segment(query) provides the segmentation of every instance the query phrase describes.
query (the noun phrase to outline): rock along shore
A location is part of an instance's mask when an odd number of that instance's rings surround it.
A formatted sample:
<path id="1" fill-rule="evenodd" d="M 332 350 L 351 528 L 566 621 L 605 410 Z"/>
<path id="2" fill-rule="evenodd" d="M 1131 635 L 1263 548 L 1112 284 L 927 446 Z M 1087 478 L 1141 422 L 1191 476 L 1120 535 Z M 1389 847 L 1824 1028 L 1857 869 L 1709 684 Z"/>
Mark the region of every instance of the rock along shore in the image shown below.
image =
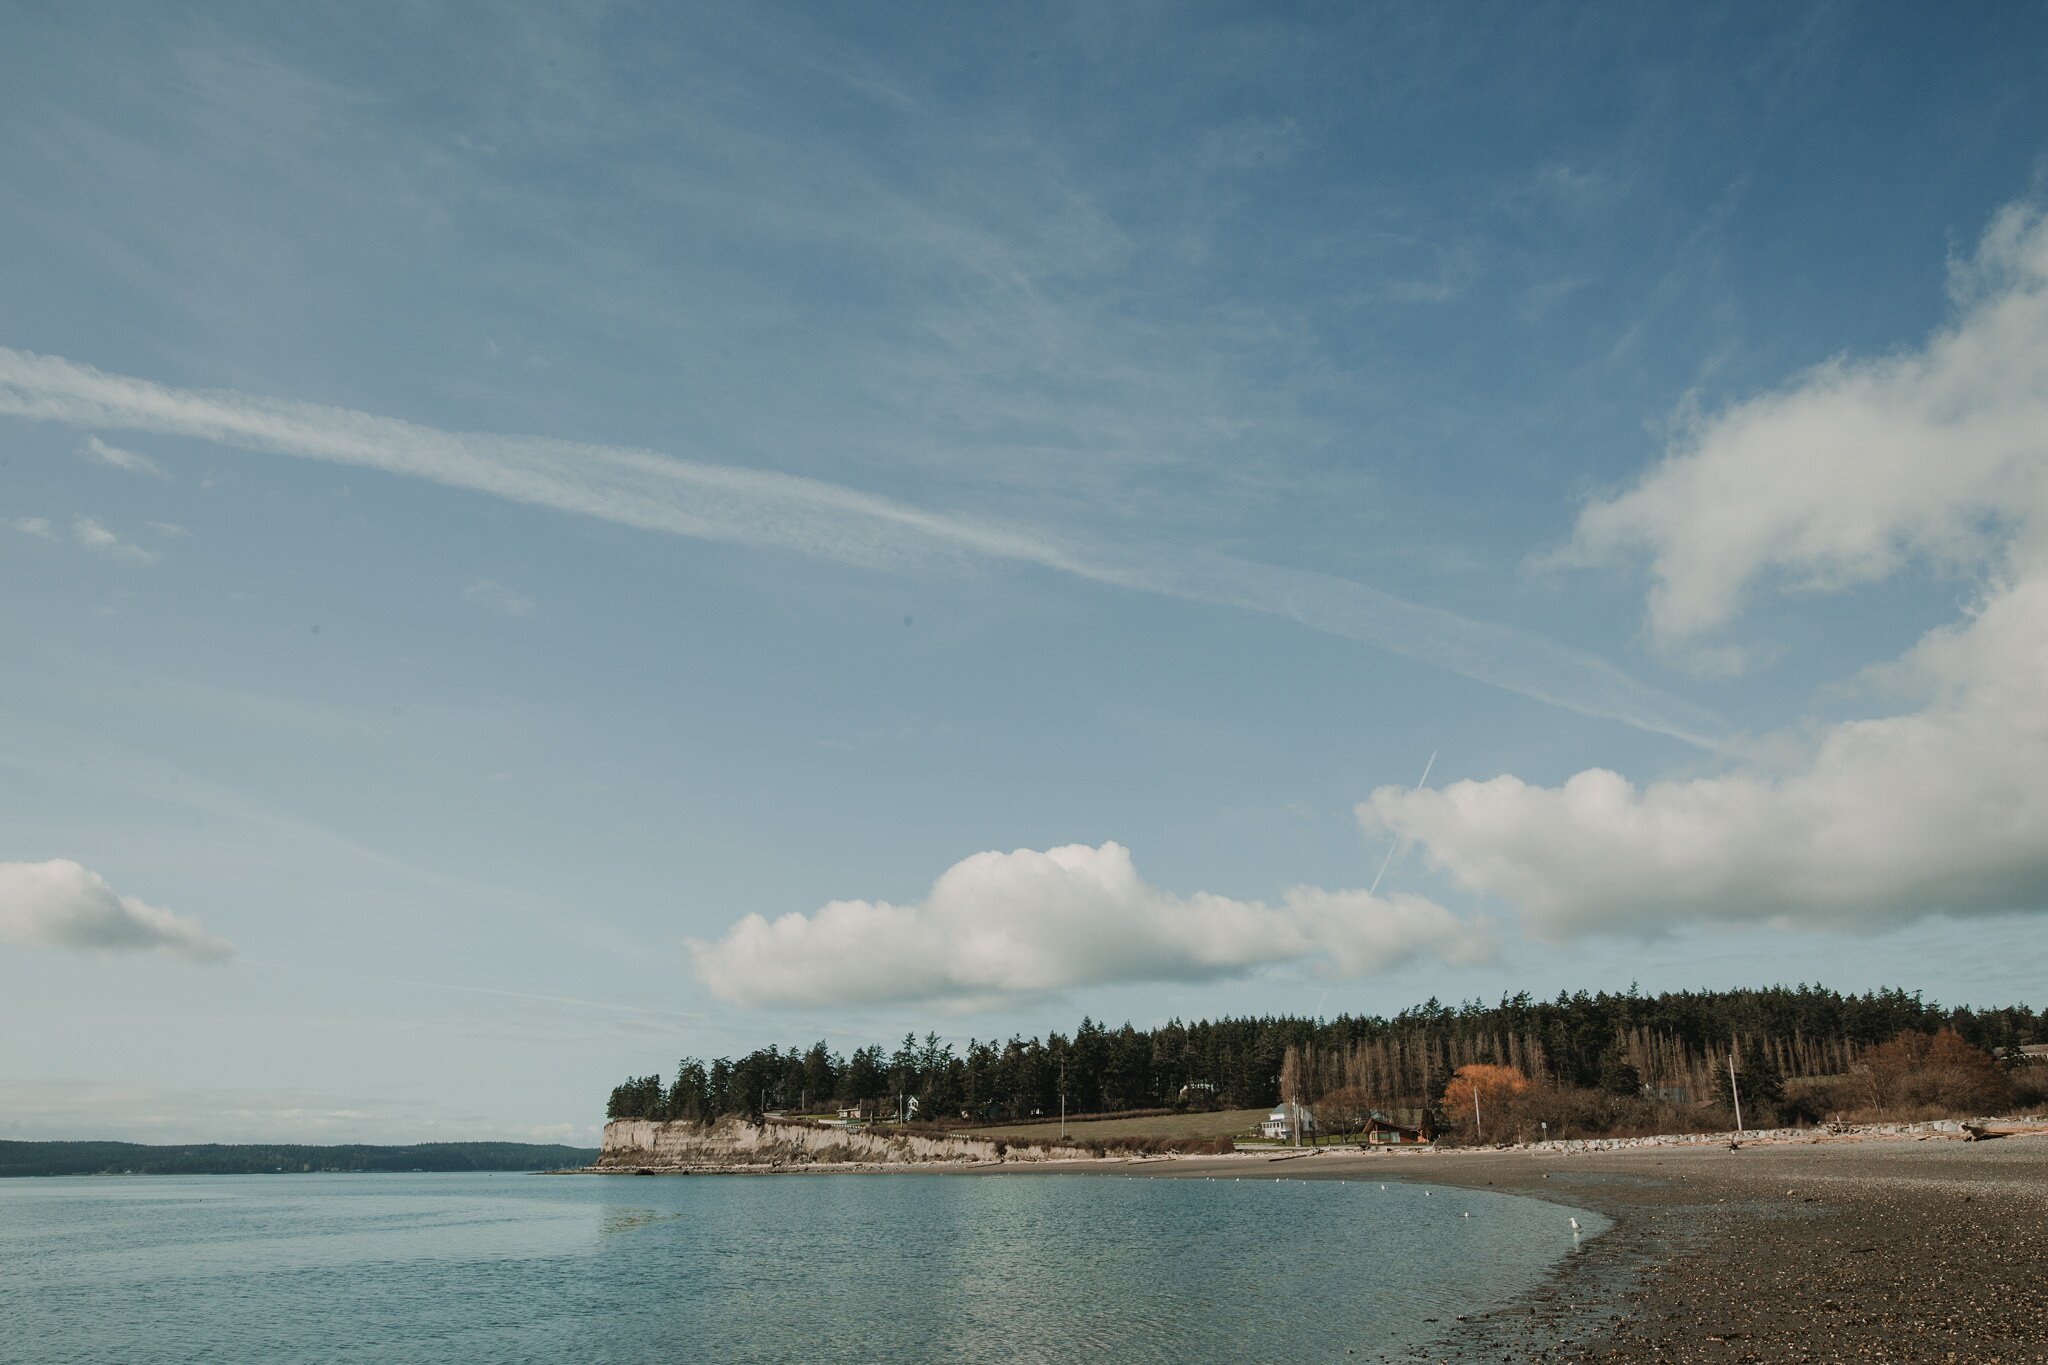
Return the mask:
<path id="1" fill-rule="evenodd" d="M 837 1171 L 1092 1160 L 1096 1156 L 1083 1148 L 1018 1146 L 983 1138 L 937 1136 L 799 1123 L 725 1118 L 711 1124 L 641 1120 L 614 1120 L 605 1125 L 599 1158 L 591 1172 L 661 1174 L 788 1171 Z"/>

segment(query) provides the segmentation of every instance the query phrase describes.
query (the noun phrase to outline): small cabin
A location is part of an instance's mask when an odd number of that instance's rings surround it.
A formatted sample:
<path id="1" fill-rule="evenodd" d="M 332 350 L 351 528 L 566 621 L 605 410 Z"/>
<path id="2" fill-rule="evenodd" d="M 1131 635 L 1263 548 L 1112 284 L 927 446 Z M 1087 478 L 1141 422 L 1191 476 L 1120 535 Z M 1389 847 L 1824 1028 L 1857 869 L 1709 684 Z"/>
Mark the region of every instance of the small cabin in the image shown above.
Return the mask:
<path id="1" fill-rule="evenodd" d="M 1362 1131 L 1362 1140 L 1370 1146 L 1417 1145 L 1426 1141 L 1420 1128 L 1400 1124 L 1384 1114 L 1375 1111 L 1368 1119 Z"/>

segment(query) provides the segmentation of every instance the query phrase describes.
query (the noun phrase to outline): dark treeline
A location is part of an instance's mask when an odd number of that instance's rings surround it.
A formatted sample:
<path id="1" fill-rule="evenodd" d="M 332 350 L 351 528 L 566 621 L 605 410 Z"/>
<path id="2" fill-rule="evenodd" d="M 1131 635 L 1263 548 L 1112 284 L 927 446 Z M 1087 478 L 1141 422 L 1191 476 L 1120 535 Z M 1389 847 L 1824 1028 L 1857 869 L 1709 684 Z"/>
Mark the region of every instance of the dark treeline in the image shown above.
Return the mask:
<path id="1" fill-rule="evenodd" d="M 1085 1018 L 1072 1035 L 970 1041 L 962 1053 L 932 1033 L 906 1036 L 892 1051 L 875 1044 L 842 1056 L 821 1041 L 808 1047 L 766 1047 L 736 1060 L 684 1058 L 672 1081 L 655 1074 L 630 1079 L 612 1091 L 607 1117 L 703 1120 L 724 1115 L 861 1106 L 880 1117 L 910 1112 L 923 1119 L 1019 1117 L 1068 1111 L 1094 1113 L 1175 1107 L 1249 1108 L 1277 1103 L 1283 1067 L 1306 1067 L 1309 1094 L 1344 1086 L 1365 1089 L 1390 1108 L 1427 1106 L 1456 1067 L 1478 1062 L 1513 1066 L 1534 1079 L 1572 1087 L 1612 1086 L 1618 1074 L 1652 1087 L 1710 1085 L 1713 1060 L 1735 1046 L 1747 1056 L 1767 1056 L 1786 1077 L 1847 1071 L 1859 1052 L 1902 1033 L 1950 1030 L 1996 1056 L 2042 1038 L 2045 1020 L 2030 1007 L 1947 1008 L 1898 988 L 1851 996 L 1804 984 L 1758 990 L 1566 995 L 1540 1002 L 1525 994 L 1450 1007 L 1434 1000 L 1391 1017 L 1343 1015 L 1327 1020 L 1274 1016 L 1113 1028 Z"/>
<path id="2" fill-rule="evenodd" d="M 153 1145 L 103 1141 L 7 1141 L 0 1141 L 0 1176 L 135 1174 L 250 1174 L 318 1172 L 441 1172 L 554 1170 L 587 1166 L 596 1160 L 597 1150 L 554 1145 L 499 1142 L 445 1142 L 401 1146 L 232 1144 Z"/>

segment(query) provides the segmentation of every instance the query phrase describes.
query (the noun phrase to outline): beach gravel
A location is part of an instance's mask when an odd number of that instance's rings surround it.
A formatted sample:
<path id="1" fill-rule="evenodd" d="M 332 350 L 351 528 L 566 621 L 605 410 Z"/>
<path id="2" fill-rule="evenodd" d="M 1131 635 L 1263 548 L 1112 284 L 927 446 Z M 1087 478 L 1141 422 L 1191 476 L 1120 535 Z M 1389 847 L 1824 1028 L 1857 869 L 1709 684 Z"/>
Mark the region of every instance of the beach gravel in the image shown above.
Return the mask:
<path id="1" fill-rule="evenodd" d="M 2048 1363 L 2048 1137 L 2014 1137 L 1993 1141 L 1843 1141 L 1701 1149 L 1643 1149 L 1590 1155 L 1544 1156 L 1513 1152 L 1434 1155 L 1399 1163 L 1400 1177 L 1535 1196 L 1604 1212 L 1616 1225 L 1572 1257 L 1536 1292 L 1460 1328 L 1418 1359 L 1453 1361 L 1745 1362 L 1830 1361 Z"/>

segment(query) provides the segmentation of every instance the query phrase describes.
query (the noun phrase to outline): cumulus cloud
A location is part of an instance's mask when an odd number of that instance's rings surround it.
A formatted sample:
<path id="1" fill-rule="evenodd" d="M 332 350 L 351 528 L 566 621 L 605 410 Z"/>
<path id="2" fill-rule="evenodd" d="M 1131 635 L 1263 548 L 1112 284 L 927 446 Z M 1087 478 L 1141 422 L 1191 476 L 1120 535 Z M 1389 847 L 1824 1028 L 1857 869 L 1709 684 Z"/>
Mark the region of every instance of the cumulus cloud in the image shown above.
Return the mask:
<path id="1" fill-rule="evenodd" d="M 96 463 L 128 472 L 145 474 L 161 480 L 169 480 L 169 473 L 159 463 L 145 455 L 106 443 L 96 436 L 88 438 L 79 448 L 81 456 Z"/>
<path id="2" fill-rule="evenodd" d="M 1301 962 L 1326 975 L 1352 977 L 1385 971 L 1424 957 L 1474 961 L 1489 951 L 1485 933 L 1430 901 L 1412 896 L 1375 897 L 1363 891 L 1291 887 L 1274 905 L 1201 893 L 1183 897 L 1144 882 L 1125 847 L 1111 843 L 972 855 L 945 871 L 920 903 L 833 901 L 810 915 L 746 916 L 715 942 L 691 942 L 699 976 L 722 999 L 749 1004 L 946 1000 L 979 1005 L 1107 983 L 1202 980 L 1241 975 L 1262 967 Z"/>
<path id="3" fill-rule="evenodd" d="M 1525 907 L 1537 931 L 1553 936 L 1600 929 L 1655 929 L 1705 921 L 1783 920 L 1848 927 L 1896 923 L 1930 912 L 1966 913 L 2048 908 L 2048 575 L 1996 593 L 1962 626 L 1933 633 L 1902 666 L 1932 694 L 1928 706 L 1910 714 L 1844 723 L 1825 730 L 1806 761 L 1788 773 L 1741 773 L 1635 786 L 1610 770 L 1585 770 L 1556 788 L 1529 785 L 1513 777 L 1454 784 L 1440 791 L 1379 790 L 1359 811 L 1368 830 L 1392 830 L 1424 847 L 1429 861 L 1466 887 Z"/>
<path id="4" fill-rule="evenodd" d="M 1790 587 L 1830 589 L 1882 579 L 1915 552 L 1958 566 L 1981 562 L 2022 522 L 2039 522 L 2048 480 L 2048 226 L 2039 210 L 2015 205 L 1998 214 L 1974 257 L 1954 272 L 1959 317 L 1920 348 L 1873 359 L 1835 359 L 1797 377 L 1784 388 L 1694 422 L 1632 489 L 1584 509 L 1561 561 L 1590 565 L 1647 554 L 1653 583 L 1646 606 L 1652 638 L 1671 644 L 1726 625 L 1757 578 L 1776 573 Z"/>
<path id="5" fill-rule="evenodd" d="M 71 860 L 57 859 L 41 862 L 0 862 L 0 944 L 32 945 L 102 953 L 152 952 L 193 962 L 225 961 L 234 951 L 228 943 L 204 932 L 197 921 L 115 892 L 104 878 Z"/>
<path id="6" fill-rule="evenodd" d="M 1847 925 L 1894 923 L 1926 914 L 2048 908 L 2048 225 L 2038 212 L 2007 209 L 1960 273 L 1959 319 L 1916 350 L 1865 362 L 1838 360 L 1704 424 L 1624 495 L 1585 510 L 1571 553 L 1596 558 L 1639 546 L 1651 559 L 1650 624 L 1660 639 L 1684 639 L 1730 621 L 1754 580 L 1780 571 L 1810 589 L 1874 580 L 1919 554 L 1979 569 L 1983 587 L 1961 621 L 1929 633 L 1904 659 L 1872 672 L 1919 709 L 1820 727 L 1777 767 L 1636 786 L 1609 770 L 1583 771 L 1556 788 L 1504 777 L 1431 791 L 1379 790 L 1357 810 L 1367 831 L 1408 837 L 1461 886 L 1523 906 L 1537 931 L 1557 936 L 1594 929 L 1657 928 L 1704 921 L 1779 920 Z"/>

